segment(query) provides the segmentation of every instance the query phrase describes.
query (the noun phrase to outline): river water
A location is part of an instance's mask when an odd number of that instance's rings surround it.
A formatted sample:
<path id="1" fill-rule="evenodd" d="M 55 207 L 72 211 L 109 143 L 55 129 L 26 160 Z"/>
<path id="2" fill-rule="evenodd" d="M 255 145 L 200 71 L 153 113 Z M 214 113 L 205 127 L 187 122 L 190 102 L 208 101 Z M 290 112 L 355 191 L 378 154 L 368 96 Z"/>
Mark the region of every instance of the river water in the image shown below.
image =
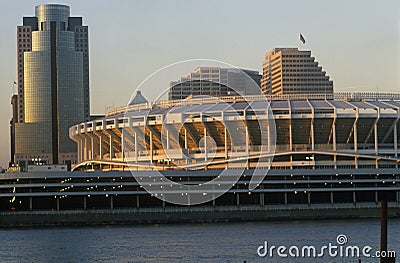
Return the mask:
<path id="1" fill-rule="evenodd" d="M 330 255 L 325 250 L 322 258 L 301 257 L 301 253 L 296 257 L 296 250 L 292 250 L 293 254 L 285 258 L 278 256 L 276 250 L 262 257 L 258 256 L 257 249 L 267 241 L 269 246 L 285 246 L 287 255 L 291 246 L 300 247 L 300 252 L 303 246 L 314 246 L 318 249 L 324 245 L 331 243 L 339 248 L 337 236 L 341 234 L 346 236 L 348 242 L 341 246 L 353 245 L 361 248 L 369 245 L 372 249 L 369 254 L 373 254 L 379 247 L 379 238 L 380 224 L 379 220 L 349 220 L 293 221 L 273 222 L 226 223 L 204 224 L 180 224 L 124 226 L 36 228 L 22 229 L 0 229 L 0 262 L 358 262 L 358 257 L 343 257 Z M 397 259 L 400 259 L 400 219 L 389 220 L 389 249 L 397 252 Z M 361 256 L 362 262 L 379 262 L 377 258 L 368 258 Z M 261 248 L 260 255 L 265 250 Z"/>

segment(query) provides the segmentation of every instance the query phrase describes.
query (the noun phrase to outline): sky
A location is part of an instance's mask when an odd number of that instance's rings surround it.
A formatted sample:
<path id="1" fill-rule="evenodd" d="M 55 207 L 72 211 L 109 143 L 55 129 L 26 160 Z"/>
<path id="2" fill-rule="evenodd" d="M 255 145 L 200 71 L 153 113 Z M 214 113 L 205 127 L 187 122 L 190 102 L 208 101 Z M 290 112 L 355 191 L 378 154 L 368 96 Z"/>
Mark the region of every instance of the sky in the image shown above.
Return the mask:
<path id="1" fill-rule="evenodd" d="M 400 92 L 399 57 L 400 53 L 399 22 L 400 0 L 344 0 L 328 1 L 312 0 L 254 1 L 226 0 L 214 1 L 174 0 L 164 1 L 160 0 L 138 1 L 123 0 L 107 1 L 103 0 L 91 1 L 74 0 L 61 2 L 45 1 L 12 1 L 0 0 L 2 8 L 0 38 L 0 166 L 6 167 L 10 159 L 9 123 L 11 116 L 11 108 L 10 99 L 14 89 L 12 84 L 16 78 L 16 26 L 21 25 L 23 16 L 34 16 L 34 6 L 45 3 L 57 3 L 70 5 L 72 16 L 82 16 L 85 25 L 89 26 L 91 110 L 92 114 L 104 114 L 106 107 L 126 105 L 135 90 L 150 74 L 172 63 L 192 59 L 209 59 L 221 61 L 238 67 L 261 71 L 263 59 L 266 52 L 275 47 L 297 47 L 310 51 L 334 82 L 335 92 L 356 91 Z M 141 90 L 148 99 L 154 100 L 158 94 L 157 87 Z M 307 39 L 304 46 L 299 40 L 299 32 Z"/>

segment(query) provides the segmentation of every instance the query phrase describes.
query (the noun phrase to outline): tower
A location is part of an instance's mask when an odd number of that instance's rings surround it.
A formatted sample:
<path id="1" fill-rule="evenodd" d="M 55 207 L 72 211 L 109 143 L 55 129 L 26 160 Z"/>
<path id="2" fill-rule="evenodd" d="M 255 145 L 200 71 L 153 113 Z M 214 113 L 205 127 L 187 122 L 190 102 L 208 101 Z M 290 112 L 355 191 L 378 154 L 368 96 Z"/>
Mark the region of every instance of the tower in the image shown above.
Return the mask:
<path id="1" fill-rule="evenodd" d="M 70 6 L 55 4 L 43 4 L 35 7 L 35 17 L 23 17 L 23 25 L 17 27 L 18 109 L 18 119 L 15 125 L 15 150 L 14 161 L 22 166 L 27 165 L 33 158 L 40 158 L 44 163 L 53 164 L 72 163 L 76 161 L 77 156 L 75 143 L 68 136 L 69 127 L 75 124 L 89 119 L 90 115 L 89 88 L 89 68 L 88 27 L 82 25 L 82 17 L 70 17 Z"/>

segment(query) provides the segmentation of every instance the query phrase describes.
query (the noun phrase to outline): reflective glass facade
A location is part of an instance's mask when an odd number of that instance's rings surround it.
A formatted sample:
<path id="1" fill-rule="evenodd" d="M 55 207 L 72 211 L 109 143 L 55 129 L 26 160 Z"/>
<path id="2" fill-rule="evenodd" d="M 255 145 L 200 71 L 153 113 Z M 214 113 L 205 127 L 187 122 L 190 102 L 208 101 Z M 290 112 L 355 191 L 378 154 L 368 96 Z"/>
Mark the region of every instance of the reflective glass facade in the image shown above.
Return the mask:
<path id="1" fill-rule="evenodd" d="M 88 30 L 86 26 L 82 26 L 82 18 L 76 17 L 70 17 L 70 11 L 68 6 L 55 4 L 38 5 L 35 9 L 35 17 L 29 19 L 31 23 L 28 27 L 30 31 L 31 49 L 22 52 L 21 71 L 22 96 L 21 105 L 21 123 L 16 124 L 16 142 L 15 163 L 26 161 L 17 156 L 31 156 L 35 154 L 47 154 L 52 157 L 46 163 L 76 163 L 76 145 L 69 137 L 68 133 L 69 127 L 87 119 L 89 115 L 89 89 L 88 46 Z"/>

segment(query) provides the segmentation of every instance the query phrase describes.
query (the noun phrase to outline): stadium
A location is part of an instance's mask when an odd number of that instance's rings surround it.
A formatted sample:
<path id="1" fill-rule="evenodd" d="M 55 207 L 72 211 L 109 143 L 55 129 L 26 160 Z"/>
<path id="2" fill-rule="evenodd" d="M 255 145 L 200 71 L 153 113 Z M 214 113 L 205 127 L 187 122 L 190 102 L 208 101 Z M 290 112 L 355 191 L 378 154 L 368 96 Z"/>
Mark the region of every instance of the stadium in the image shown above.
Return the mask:
<path id="1" fill-rule="evenodd" d="M 321 217 L 350 216 L 360 215 L 356 210 L 371 216 L 370 208 L 379 211 L 379 200 L 386 198 L 399 216 L 400 201 L 399 144 L 400 95 L 384 93 L 337 93 L 333 94 L 283 95 L 265 96 L 193 97 L 187 100 L 173 100 L 124 106 L 109 110 L 104 118 L 77 124 L 69 129 L 70 136 L 77 144 L 79 161 L 73 168 L 73 172 L 40 172 L 21 174 L 10 173 L 1 178 L 0 209 L 32 210 L 51 209 L 57 210 L 86 209 L 136 209 L 137 213 L 151 209 L 181 213 L 186 208 L 166 201 L 156 194 L 147 192 L 137 178 L 147 176 L 153 172 L 159 172 L 171 181 L 191 185 L 199 185 L 219 177 L 222 171 L 239 171 L 239 177 L 215 182 L 212 193 L 216 197 L 199 205 L 192 207 L 190 211 L 206 209 L 225 211 L 243 211 L 235 218 L 262 219 L 284 212 L 302 209 L 312 209 L 314 219 L 321 212 Z M 256 171 L 263 171 L 266 176 L 261 178 L 253 188 L 249 187 Z M 162 187 L 162 182 L 154 182 L 154 187 Z M 230 218 L 225 214 L 219 220 Z M 188 190 L 185 195 L 195 194 Z M 182 219 L 182 213 L 175 220 Z"/>

